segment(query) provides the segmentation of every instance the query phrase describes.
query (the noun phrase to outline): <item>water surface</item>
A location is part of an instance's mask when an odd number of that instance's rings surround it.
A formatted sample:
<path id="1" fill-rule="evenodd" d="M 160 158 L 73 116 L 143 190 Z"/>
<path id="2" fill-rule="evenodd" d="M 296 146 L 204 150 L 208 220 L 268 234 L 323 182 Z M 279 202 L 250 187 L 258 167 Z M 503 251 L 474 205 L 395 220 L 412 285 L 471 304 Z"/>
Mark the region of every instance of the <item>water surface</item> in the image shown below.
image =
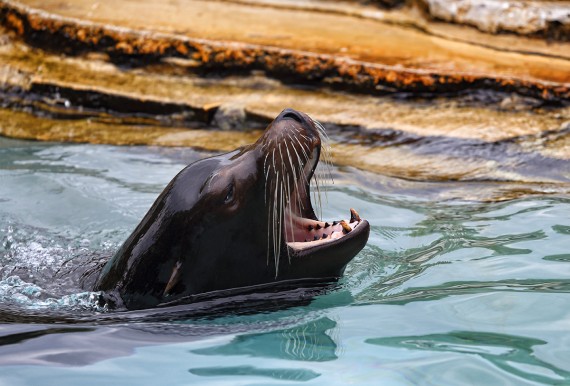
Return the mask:
<path id="1" fill-rule="evenodd" d="M 163 187 L 184 165 L 207 154 L 188 149 L 70 145 L 0 139 L 0 385 L 198 384 L 233 385 L 342 385 L 351 384 L 368 385 L 547 385 L 570 384 L 570 197 L 562 195 L 530 196 L 502 202 L 476 201 L 477 192 L 503 188 L 500 183 L 425 183 L 405 181 L 362 172 L 350 168 L 334 169 L 335 184 L 329 187 L 323 217 L 332 218 L 347 217 L 349 206 L 356 208 L 372 225 L 369 243 L 350 265 L 337 287 L 323 291 L 307 304 L 288 303 L 281 309 L 252 309 L 244 303 L 224 312 L 194 314 L 180 310 L 125 313 L 112 313 L 98 308 L 93 294 L 77 286 L 74 268 L 82 264 L 94 264 L 112 255 L 145 213 Z"/>

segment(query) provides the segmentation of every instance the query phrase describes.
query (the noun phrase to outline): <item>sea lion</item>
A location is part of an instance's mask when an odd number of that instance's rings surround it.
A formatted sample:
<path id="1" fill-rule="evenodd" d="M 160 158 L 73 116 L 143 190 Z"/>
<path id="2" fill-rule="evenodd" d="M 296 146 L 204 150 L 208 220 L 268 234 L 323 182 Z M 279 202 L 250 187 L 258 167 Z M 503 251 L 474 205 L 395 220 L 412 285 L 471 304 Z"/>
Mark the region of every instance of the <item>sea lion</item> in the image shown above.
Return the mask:
<path id="1" fill-rule="evenodd" d="M 197 161 L 184 168 L 164 189 L 140 223 L 118 251 L 103 267 L 93 289 L 102 292 L 121 307 L 136 309 L 193 301 L 201 295 L 226 290 L 235 290 L 309 281 L 323 282 L 339 278 L 350 260 L 365 246 L 369 235 L 369 223 L 352 210 L 350 220 L 321 221 L 316 217 L 310 198 L 310 183 L 321 155 L 321 145 L 326 135 L 322 126 L 302 112 L 287 109 L 279 114 L 255 143 L 228 153 Z"/>

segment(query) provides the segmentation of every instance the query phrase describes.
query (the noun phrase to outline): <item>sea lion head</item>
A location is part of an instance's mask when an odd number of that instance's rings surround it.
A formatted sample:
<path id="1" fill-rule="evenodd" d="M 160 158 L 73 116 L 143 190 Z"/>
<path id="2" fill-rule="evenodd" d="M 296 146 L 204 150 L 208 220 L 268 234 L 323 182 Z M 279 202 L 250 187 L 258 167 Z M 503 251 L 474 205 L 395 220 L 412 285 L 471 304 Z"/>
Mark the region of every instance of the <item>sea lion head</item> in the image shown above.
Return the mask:
<path id="1" fill-rule="evenodd" d="M 268 284 L 309 280 L 331 280 L 341 276 L 346 265 L 365 245 L 369 235 L 369 224 L 351 209 L 351 219 L 325 222 L 317 219 L 310 197 L 310 184 L 323 150 L 322 141 L 327 137 L 322 126 L 302 112 L 286 109 L 269 125 L 262 136 L 253 144 L 226 154 L 200 160 L 186 167 L 165 188 L 141 222 L 112 259 L 103 267 L 94 289 L 108 292 L 130 309 L 134 309 L 194 300 L 200 295 L 226 290 L 255 287 Z"/>

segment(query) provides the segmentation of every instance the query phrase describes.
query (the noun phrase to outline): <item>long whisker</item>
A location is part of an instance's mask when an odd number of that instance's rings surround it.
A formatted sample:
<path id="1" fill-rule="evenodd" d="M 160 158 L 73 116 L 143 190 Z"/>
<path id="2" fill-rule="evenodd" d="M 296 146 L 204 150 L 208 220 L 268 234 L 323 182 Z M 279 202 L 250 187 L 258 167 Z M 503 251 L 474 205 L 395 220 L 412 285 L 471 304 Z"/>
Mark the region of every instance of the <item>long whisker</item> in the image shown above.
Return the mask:
<path id="1" fill-rule="evenodd" d="M 275 159 L 275 147 L 272 153 L 272 157 L 273 169 L 276 175 L 275 182 L 274 190 L 273 211 L 273 244 L 274 262 L 275 260 L 276 277 L 278 274 L 279 257 L 280 251 L 278 245 L 278 227 L 279 221 L 278 216 L 278 195 L 279 177 L 279 173 L 276 168 Z"/>
<path id="2" fill-rule="evenodd" d="M 316 194 L 314 191 L 313 194 L 316 199 L 318 207 L 319 215 L 320 218 L 322 218 L 322 210 L 321 193 L 320 189 L 319 180 L 316 174 L 315 172 L 313 179 L 314 182 L 316 187 Z"/>
<path id="3" fill-rule="evenodd" d="M 321 147 L 323 155 L 323 161 L 326 167 L 332 184 L 334 184 L 334 179 L 332 175 L 332 167 L 330 140 L 325 128 L 319 121 L 313 120 L 318 130 L 321 135 L 321 142 L 322 146 Z"/>
<path id="4" fill-rule="evenodd" d="M 300 195 L 299 191 L 298 182 L 298 178 L 296 168 L 293 163 L 293 162 L 290 150 L 289 152 L 289 147 L 287 142 L 285 142 L 285 146 L 286 148 L 290 166 L 291 166 L 291 171 L 293 175 L 294 186 L 296 194 L 298 208 L 301 209 Z M 291 139 L 290 133 L 287 138 Z"/>
<path id="5" fill-rule="evenodd" d="M 279 219 L 282 221 L 283 229 L 285 232 L 285 238 L 287 238 L 287 232 L 285 220 L 285 213 L 287 209 L 286 203 L 289 202 L 290 197 L 289 174 L 285 167 L 284 169 L 283 178 L 280 191 L 280 198 L 281 204 L 280 211 L 280 215 Z M 285 162 L 281 146 L 278 146 L 279 154 L 281 158 L 280 166 L 285 164 Z M 287 248 L 288 256 L 289 252 Z M 286 186 L 283 185 L 286 183 Z M 281 245 L 281 243 L 278 244 Z M 290 255 L 289 258 L 290 261 Z"/>
<path id="6" fill-rule="evenodd" d="M 268 225 L 267 232 L 267 265 L 269 265 L 270 247 L 270 237 L 272 228 L 273 221 L 273 217 L 270 212 L 268 215 L 268 222 L 267 227 Z M 273 191 L 273 189 L 269 190 L 268 189 L 266 195 L 270 195 L 271 191 Z M 275 181 L 271 181 L 271 186 L 273 186 Z M 266 182 L 268 177 L 266 174 Z M 271 200 L 271 197 L 269 197 L 269 200 Z M 271 205 L 266 206 L 269 208 L 270 206 Z"/>
<path id="7" fill-rule="evenodd" d="M 305 162 L 307 162 L 309 158 L 309 157 L 306 151 L 305 152 L 305 147 L 301 143 L 297 137 L 294 137 L 294 138 L 299 144 L 305 158 Z M 309 150 L 307 147 L 307 151 Z"/>
<path id="8" fill-rule="evenodd" d="M 279 257 L 280 255 L 280 249 L 282 238 L 282 232 L 281 230 L 285 228 L 284 215 L 284 209 L 285 211 L 284 204 L 285 199 L 284 196 L 284 190 L 283 183 L 281 183 L 280 186 L 280 190 L 279 195 L 280 193 L 279 212 L 279 226 L 278 239 Z M 279 258 L 276 263 L 276 278 L 278 274 L 278 268 Z"/>
<path id="9" fill-rule="evenodd" d="M 324 187 L 325 199 L 328 203 L 328 189 L 326 189 L 326 177 L 330 177 L 331 184 L 334 184 L 334 179 L 332 175 L 331 161 L 330 146 L 330 139 L 323 125 L 319 122 L 311 118 L 316 127 L 321 139 L 321 148 L 322 162 L 323 166 L 319 166 L 315 174 L 315 181 L 318 189 L 319 185 Z M 326 167 L 326 171 L 322 170 Z"/>
<path id="10" fill-rule="evenodd" d="M 288 173 L 287 178 L 287 193 L 289 205 L 288 204 L 289 218 L 289 228 L 291 235 L 290 241 L 294 241 L 293 226 L 292 209 L 290 187 L 291 185 L 289 181 L 289 177 L 290 175 Z M 291 262 L 291 258 L 290 255 L 289 250 L 287 247 L 287 251 L 289 263 Z"/>

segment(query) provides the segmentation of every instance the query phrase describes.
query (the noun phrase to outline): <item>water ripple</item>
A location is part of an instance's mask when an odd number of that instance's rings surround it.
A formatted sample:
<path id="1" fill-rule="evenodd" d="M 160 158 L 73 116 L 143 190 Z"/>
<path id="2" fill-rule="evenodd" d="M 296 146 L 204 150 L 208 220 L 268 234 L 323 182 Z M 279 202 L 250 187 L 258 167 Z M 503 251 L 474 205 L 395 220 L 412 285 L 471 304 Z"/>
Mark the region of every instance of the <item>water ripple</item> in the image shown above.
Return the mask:
<path id="1" fill-rule="evenodd" d="M 97 294 L 86 291 L 78 283 L 86 263 L 93 267 L 105 261 L 125 239 L 167 181 L 196 153 L 174 150 L 32 143 L 0 140 L 0 324 L 0 365 L 18 365 L 1 368 L 0 383 L 12 384 L 16 377 L 37 385 L 45 380 L 86 379 L 116 383 L 120 372 L 126 382 L 153 383 L 248 383 L 279 384 L 303 381 L 321 384 L 462 384 L 549 385 L 570 383 L 570 339 L 568 335 L 570 288 L 570 199 L 566 196 L 535 196 L 499 202 L 487 202 L 488 197 L 502 196 L 503 185 L 423 183 L 375 177 L 350 169 L 333 169 L 335 184 L 329 188 L 323 216 L 327 218 L 346 217 L 349 203 L 372 224 L 369 243 L 347 267 L 344 278 L 337 285 L 321 289 L 297 289 L 272 295 L 256 294 L 248 298 L 237 296 L 186 306 L 124 312 L 104 312 L 96 307 Z M 159 378 L 146 379 L 151 369 L 162 372 Z M 73 370 L 74 378 L 64 366 L 84 366 Z"/>

